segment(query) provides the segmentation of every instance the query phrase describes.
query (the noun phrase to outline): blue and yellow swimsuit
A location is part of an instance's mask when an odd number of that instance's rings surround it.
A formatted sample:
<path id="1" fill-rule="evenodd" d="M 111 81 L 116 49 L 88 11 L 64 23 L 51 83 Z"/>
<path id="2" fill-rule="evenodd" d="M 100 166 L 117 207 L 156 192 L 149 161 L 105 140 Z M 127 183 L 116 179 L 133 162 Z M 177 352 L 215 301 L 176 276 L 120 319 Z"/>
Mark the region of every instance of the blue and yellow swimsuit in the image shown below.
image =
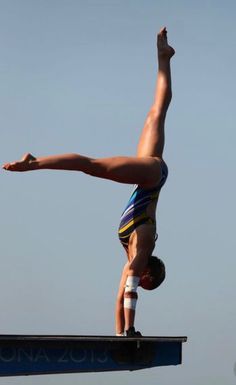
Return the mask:
<path id="1" fill-rule="evenodd" d="M 158 199 L 159 194 L 162 187 L 165 183 L 168 175 L 168 169 L 166 163 L 161 159 L 161 169 L 162 173 L 160 181 L 158 185 L 150 189 L 146 189 L 142 188 L 138 185 L 135 186 L 127 205 L 123 213 L 122 214 L 118 232 L 119 239 L 126 250 L 127 250 L 130 236 L 135 229 L 139 226 L 143 224 L 155 224 L 155 220 L 149 217 L 147 213 L 147 208 L 150 203 Z"/>

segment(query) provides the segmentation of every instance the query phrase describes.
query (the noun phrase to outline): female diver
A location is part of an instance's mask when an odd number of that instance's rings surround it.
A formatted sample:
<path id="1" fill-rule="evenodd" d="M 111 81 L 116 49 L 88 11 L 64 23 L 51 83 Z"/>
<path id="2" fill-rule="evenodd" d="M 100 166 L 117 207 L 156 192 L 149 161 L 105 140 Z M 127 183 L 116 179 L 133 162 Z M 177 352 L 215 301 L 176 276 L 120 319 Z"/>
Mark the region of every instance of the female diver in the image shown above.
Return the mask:
<path id="1" fill-rule="evenodd" d="M 124 335 L 134 337 L 142 334 L 134 329 L 135 312 L 137 299 L 137 289 L 139 285 L 148 290 L 154 289 L 161 284 L 165 277 L 165 267 L 161 260 L 152 256 L 156 239 L 155 213 L 160 191 L 167 178 L 168 170 L 166 164 L 162 158 L 164 146 L 164 126 L 166 114 L 172 97 L 171 82 L 170 60 L 176 51 L 168 44 L 166 28 L 162 28 L 157 37 L 158 71 L 156 88 L 154 100 L 146 119 L 137 148 L 137 153 L 135 157 L 127 157 L 121 156 L 109 158 L 91 158 L 77 154 L 68 154 L 36 158 L 30 154 L 25 154 L 21 160 L 3 165 L 4 169 L 8 171 L 27 171 L 43 169 L 51 169 L 80 171 L 95 177 L 107 179 L 122 183 L 136 185 L 122 216 L 119 228 L 119 238 L 126 251 L 128 261 L 125 265 L 122 274 L 116 304 L 116 336 Z"/>

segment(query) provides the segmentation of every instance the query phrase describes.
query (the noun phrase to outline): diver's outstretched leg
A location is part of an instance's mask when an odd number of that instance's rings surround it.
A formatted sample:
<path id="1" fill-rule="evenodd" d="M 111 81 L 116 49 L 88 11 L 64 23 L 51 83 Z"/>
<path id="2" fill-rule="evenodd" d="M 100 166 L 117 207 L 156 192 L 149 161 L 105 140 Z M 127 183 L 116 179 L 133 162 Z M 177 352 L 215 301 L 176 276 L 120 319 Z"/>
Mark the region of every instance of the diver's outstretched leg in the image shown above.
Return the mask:
<path id="1" fill-rule="evenodd" d="M 128 157 L 120 156 L 108 158 L 99 158 L 95 159 L 78 154 L 68 154 L 51 156 L 35 158 L 32 154 L 25 154 L 21 160 L 3 165 L 3 168 L 8 171 L 14 171 L 23 172 L 44 169 L 63 170 L 80 171 L 92 176 L 111 180 L 122 183 L 133 184 L 138 184 L 144 187 L 152 186 L 158 183 L 160 176 L 160 170 L 159 163 L 156 159 L 148 157 L 138 158 L 140 157 Z"/>

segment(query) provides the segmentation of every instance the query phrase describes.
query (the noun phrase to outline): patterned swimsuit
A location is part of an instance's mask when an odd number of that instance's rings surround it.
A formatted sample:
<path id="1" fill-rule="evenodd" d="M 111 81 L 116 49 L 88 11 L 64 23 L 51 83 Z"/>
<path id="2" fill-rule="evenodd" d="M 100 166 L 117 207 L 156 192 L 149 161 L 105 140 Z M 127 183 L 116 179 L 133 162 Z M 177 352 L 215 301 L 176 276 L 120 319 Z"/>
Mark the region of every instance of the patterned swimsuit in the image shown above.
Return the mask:
<path id="1" fill-rule="evenodd" d="M 127 205 L 123 213 L 122 214 L 118 232 L 119 239 L 126 250 L 128 249 L 129 238 L 134 230 L 139 226 L 143 224 L 155 224 L 155 220 L 148 216 L 147 212 L 147 208 L 150 203 L 157 200 L 162 187 L 165 183 L 168 175 L 168 169 L 166 163 L 162 160 L 160 161 L 162 175 L 159 184 L 153 188 L 147 189 L 142 188 L 138 185 L 135 186 Z"/>

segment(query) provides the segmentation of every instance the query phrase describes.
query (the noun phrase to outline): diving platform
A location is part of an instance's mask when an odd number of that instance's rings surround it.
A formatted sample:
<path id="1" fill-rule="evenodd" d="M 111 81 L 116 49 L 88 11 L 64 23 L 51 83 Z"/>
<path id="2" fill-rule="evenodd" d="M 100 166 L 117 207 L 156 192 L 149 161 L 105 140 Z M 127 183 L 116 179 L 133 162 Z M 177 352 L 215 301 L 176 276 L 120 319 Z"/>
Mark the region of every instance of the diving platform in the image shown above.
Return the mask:
<path id="1" fill-rule="evenodd" d="M 187 337 L 125 337 L 103 336 L 44 335 L 0 335 L 0 377 L 7 376 L 16 376 L 67 373 L 90 372 L 120 371 L 127 370 L 131 371 L 161 366 L 178 365 L 182 363 L 182 343 L 187 342 Z"/>

